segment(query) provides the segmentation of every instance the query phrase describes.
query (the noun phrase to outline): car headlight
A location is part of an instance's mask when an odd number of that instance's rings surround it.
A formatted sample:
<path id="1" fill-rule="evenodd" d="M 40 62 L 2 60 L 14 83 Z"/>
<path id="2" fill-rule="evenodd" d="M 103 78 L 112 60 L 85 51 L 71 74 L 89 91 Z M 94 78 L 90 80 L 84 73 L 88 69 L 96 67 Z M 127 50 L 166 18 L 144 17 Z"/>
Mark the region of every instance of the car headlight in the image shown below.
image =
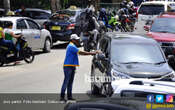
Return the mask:
<path id="1" fill-rule="evenodd" d="M 162 77 L 163 80 L 170 80 L 175 81 L 175 72 L 173 71 L 167 75 Z"/>
<path id="2" fill-rule="evenodd" d="M 115 70 L 113 68 L 111 71 L 112 76 L 112 80 L 118 80 L 123 79 L 127 79 L 132 78 L 130 76 L 123 73 Z"/>
<path id="3" fill-rule="evenodd" d="M 175 81 L 175 72 L 173 70 L 169 76 L 169 78 L 173 81 Z"/>

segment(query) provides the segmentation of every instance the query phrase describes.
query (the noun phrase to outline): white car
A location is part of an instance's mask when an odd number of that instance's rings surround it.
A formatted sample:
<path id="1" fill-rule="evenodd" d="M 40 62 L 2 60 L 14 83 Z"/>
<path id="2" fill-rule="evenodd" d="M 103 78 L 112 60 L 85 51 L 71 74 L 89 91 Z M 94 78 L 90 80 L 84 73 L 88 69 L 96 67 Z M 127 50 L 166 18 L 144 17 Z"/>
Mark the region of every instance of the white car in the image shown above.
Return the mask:
<path id="1" fill-rule="evenodd" d="M 25 39 L 26 39 L 29 45 L 32 49 L 32 50 L 36 50 L 41 49 L 45 52 L 50 52 L 52 44 L 52 39 L 51 35 L 49 31 L 45 29 L 42 29 L 40 25 L 31 19 L 26 17 L 1 17 L 0 20 L 1 21 L 5 23 L 6 22 L 12 22 L 13 24 L 12 31 L 15 33 L 21 33 Z"/>
<path id="2" fill-rule="evenodd" d="M 149 1 L 147 2 L 142 2 L 142 3 L 139 7 L 137 11 L 138 15 L 138 19 L 135 25 L 137 33 L 138 32 L 142 32 L 144 31 L 143 27 L 145 24 L 148 20 L 152 20 L 157 17 L 160 13 L 165 12 L 169 10 L 170 10 L 174 9 L 175 3 L 175 2 L 165 1 Z M 142 27 L 140 27 L 141 25 Z"/>
<path id="3" fill-rule="evenodd" d="M 137 79 L 134 78 L 130 79 L 123 79 L 112 81 L 112 84 L 111 84 L 113 88 L 114 92 L 113 97 L 131 96 L 135 96 L 138 93 L 143 94 L 141 95 L 148 94 L 175 94 L 175 85 L 173 81 L 173 83 L 171 82 L 155 81 L 148 79 Z"/>

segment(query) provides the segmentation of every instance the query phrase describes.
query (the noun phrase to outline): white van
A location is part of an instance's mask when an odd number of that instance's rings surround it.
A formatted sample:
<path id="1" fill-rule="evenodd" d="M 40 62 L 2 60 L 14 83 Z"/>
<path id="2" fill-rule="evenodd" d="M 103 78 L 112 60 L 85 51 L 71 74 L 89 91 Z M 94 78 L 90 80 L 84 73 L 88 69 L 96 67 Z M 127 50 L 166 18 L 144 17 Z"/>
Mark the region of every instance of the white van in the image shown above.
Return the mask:
<path id="1" fill-rule="evenodd" d="M 160 13 L 170 10 L 175 7 L 175 2 L 165 1 L 147 1 L 149 2 L 145 2 L 141 3 L 141 4 L 138 9 L 138 19 L 136 23 L 135 27 L 141 31 L 143 31 L 139 29 L 142 29 L 145 24 L 146 21 L 151 20 L 152 20 L 160 14 Z"/>

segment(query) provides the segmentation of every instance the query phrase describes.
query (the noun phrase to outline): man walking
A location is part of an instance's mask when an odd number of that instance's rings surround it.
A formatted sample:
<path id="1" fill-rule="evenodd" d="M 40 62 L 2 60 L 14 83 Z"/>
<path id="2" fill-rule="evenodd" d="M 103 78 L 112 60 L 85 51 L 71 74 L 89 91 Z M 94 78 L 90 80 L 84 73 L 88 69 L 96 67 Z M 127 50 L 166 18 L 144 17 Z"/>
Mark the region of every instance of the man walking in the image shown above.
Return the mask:
<path id="1" fill-rule="evenodd" d="M 64 80 L 61 90 L 61 96 L 60 101 L 62 101 L 66 102 L 65 97 L 65 92 L 67 88 L 67 99 L 69 100 L 76 100 L 74 99 L 73 99 L 72 94 L 72 89 L 73 83 L 76 67 L 79 66 L 78 54 L 81 55 L 94 55 L 100 52 L 96 51 L 97 52 L 90 52 L 80 51 L 77 47 L 79 44 L 79 39 L 80 39 L 76 34 L 72 34 L 70 40 L 71 40 L 66 49 L 66 56 L 64 62 Z"/>

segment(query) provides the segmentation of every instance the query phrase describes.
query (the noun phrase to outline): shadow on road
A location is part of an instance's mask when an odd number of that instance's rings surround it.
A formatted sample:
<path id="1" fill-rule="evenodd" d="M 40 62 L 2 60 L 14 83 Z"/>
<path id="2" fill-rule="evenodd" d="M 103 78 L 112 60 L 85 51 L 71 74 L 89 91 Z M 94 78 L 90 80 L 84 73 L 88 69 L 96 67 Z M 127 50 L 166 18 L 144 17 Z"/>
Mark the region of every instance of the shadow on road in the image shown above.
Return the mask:
<path id="1" fill-rule="evenodd" d="M 68 44 L 69 43 L 61 43 L 53 45 L 52 49 L 66 49 L 66 48 Z"/>

